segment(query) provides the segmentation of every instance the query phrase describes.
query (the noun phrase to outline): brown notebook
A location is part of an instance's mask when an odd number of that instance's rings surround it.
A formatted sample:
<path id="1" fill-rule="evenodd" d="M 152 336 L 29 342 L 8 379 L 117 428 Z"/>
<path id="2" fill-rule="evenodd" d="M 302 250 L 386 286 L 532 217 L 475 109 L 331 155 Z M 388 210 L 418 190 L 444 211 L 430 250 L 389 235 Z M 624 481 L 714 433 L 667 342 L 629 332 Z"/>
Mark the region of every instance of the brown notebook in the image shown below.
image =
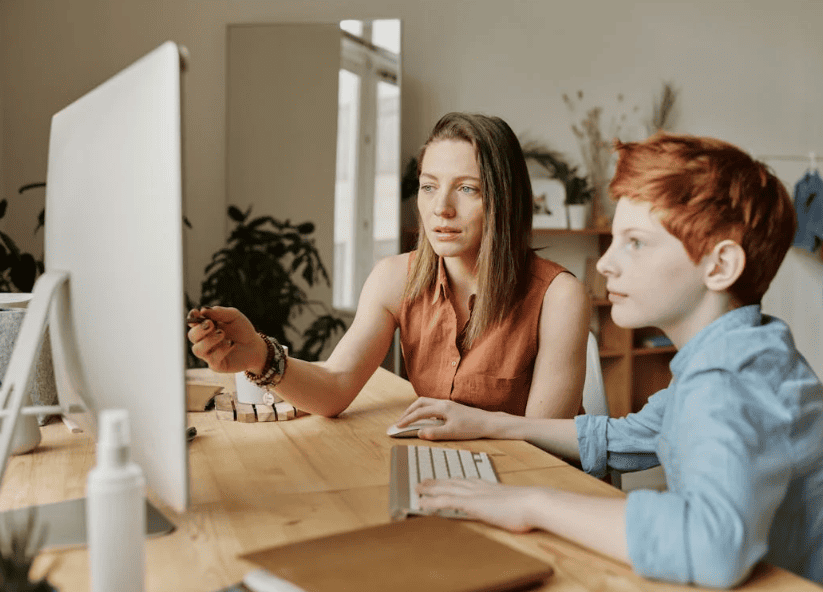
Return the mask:
<path id="1" fill-rule="evenodd" d="M 310 592 L 350 591 L 355 592 L 383 591 L 400 592 L 497 592 L 525 589 L 541 583 L 551 576 L 553 569 L 546 563 L 489 538 L 458 521 L 437 517 L 420 517 L 252 552 L 241 557 Z"/>

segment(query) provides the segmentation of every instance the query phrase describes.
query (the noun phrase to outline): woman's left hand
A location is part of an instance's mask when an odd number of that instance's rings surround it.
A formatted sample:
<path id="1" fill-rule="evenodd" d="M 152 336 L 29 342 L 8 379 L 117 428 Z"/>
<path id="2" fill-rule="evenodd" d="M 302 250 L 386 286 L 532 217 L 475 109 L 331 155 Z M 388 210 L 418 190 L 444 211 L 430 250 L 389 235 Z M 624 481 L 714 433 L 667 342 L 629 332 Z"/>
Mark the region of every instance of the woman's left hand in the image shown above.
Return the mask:
<path id="1" fill-rule="evenodd" d="M 406 409 L 396 424 L 399 428 L 426 418 L 434 418 L 443 420 L 444 424 L 437 427 L 426 427 L 419 430 L 417 437 L 424 440 L 461 440 L 485 438 L 491 436 L 491 429 L 495 413 L 467 406 L 448 400 L 420 397 Z"/>
<path id="2" fill-rule="evenodd" d="M 533 487 L 511 486 L 474 479 L 452 479 L 450 480 L 427 480 L 420 483 L 416 489 L 420 497 L 420 508 L 426 510 L 454 509 L 462 511 L 471 517 L 516 533 L 527 532 L 535 527 L 529 517 L 529 509 L 534 505 L 530 500 L 539 494 L 540 489 Z"/>

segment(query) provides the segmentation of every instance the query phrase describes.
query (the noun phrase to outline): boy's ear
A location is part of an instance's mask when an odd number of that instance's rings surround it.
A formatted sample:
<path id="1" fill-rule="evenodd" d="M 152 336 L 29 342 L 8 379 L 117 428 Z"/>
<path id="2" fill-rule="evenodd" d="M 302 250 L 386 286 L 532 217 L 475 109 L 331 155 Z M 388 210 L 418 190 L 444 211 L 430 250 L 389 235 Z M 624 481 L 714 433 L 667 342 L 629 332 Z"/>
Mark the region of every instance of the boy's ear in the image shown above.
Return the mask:
<path id="1" fill-rule="evenodd" d="M 742 273 L 746 264 L 746 255 L 742 247 L 733 240 L 727 239 L 718 243 L 706 259 L 707 265 L 704 280 L 707 287 L 714 291 L 725 291 L 735 283 Z"/>

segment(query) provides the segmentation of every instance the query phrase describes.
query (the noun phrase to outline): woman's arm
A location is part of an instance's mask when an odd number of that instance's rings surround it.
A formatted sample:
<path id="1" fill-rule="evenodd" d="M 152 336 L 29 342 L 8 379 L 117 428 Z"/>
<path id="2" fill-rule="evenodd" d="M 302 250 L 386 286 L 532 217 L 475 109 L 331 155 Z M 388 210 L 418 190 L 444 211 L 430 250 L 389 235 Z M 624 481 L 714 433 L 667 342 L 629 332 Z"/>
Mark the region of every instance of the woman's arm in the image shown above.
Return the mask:
<path id="1" fill-rule="evenodd" d="M 584 286 L 572 274 L 562 273 L 551 283 L 544 296 L 539 325 L 538 348 L 525 417 L 544 418 L 571 418 L 578 414 L 582 399 L 582 392 L 586 371 L 586 359 L 591 307 L 590 298 Z"/>
<path id="2" fill-rule="evenodd" d="M 574 419 L 555 419 L 533 418 L 512 415 L 504 412 L 491 412 L 471 407 L 447 400 L 420 397 L 407 408 L 396 424 L 402 427 L 425 418 L 439 418 L 446 422 L 440 427 L 426 427 L 419 430 L 417 437 L 424 440 L 462 440 L 483 438 L 525 440 L 551 453 L 578 460 L 580 459 L 576 425 Z"/>
<path id="3" fill-rule="evenodd" d="M 405 286 L 408 254 L 386 258 L 378 262 L 367 279 L 362 291 L 354 321 L 327 360 L 323 362 L 309 362 L 289 357 L 286 374 L 275 390 L 278 394 L 300 409 L 329 417 L 338 415 L 350 404 L 385 357 L 397 325 L 396 319 Z M 188 332 L 195 355 L 207 361 L 212 369 L 221 372 L 233 372 L 247 370 L 259 372 L 265 360 L 265 343 L 254 331 L 247 319 L 233 309 L 218 309 L 203 309 L 202 314 L 211 320 L 194 327 Z"/>

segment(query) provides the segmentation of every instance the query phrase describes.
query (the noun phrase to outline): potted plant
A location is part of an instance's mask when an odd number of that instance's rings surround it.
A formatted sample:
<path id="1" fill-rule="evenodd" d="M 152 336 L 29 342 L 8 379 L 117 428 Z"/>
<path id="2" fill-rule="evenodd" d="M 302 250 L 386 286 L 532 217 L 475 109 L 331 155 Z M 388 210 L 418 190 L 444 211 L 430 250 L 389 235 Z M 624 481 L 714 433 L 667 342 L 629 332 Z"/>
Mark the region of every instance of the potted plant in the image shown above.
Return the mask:
<path id="1" fill-rule="evenodd" d="M 546 170 L 549 177 L 557 179 L 563 183 L 565 190 L 565 201 L 569 218 L 569 227 L 573 229 L 583 229 L 586 225 L 585 221 L 587 204 L 592 200 L 593 192 L 586 178 L 579 175 L 577 167 L 570 166 L 559 153 L 539 144 L 530 143 L 523 146 L 524 157 L 528 160 L 536 163 Z"/>
<path id="2" fill-rule="evenodd" d="M 228 215 L 234 225 L 225 247 L 217 251 L 205 269 L 206 276 L 201 285 L 200 306 L 217 305 L 235 307 L 244 313 L 258 330 L 277 339 L 280 343 L 288 347 L 291 356 L 310 361 L 318 360 L 324 347 L 337 331 L 346 331 L 344 320 L 328 311 L 324 303 L 309 298 L 301 284 L 309 288 L 321 281 L 330 286 L 330 280 L 311 236 L 314 231 L 314 224 L 310 222 L 294 225 L 289 220 L 281 221 L 269 216 L 251 217 L 251 206 L 244 213 L 235 206 L 228 206 Z M 314 315 L 314 319 L 302 333 L 293 323 L 304 311 Z"/>
<path id="3" fill-rule="evenodd" d="M 0 292 L 20 292 L 27 293 L 31 292 L 38 275 L 44 271 L 44 262 L 35 258 L 32 254 L 21 251 L 15 242 L 7 233 L 0 231 Z M 46 183 L 33 183 L 19 188 L 17 193 L 21 194 L 33 188 L 44 187 Z M 4 217 L 7 211 L 8 201 L 3 198 L 0 202 L 0 220 Z M 44 225 L 44 209 L 39 215 L 35 233 Z"/>
<path id="4" fill-rule="evenodd" d="M 0 539 L 0 591 L 19 592 L 56 592 L 56 588 L 47 581 L 48 574 L 40 579 L 30 580 L 33 563 L 43 546 L 46 534 L 42 524 L 38 527 L 36 523 L 36 508 L 29 508 L 26 514 L 26 521 L 24 525 L 16 524 L 13 513 L 7 516 L 4 530 Z"/>

